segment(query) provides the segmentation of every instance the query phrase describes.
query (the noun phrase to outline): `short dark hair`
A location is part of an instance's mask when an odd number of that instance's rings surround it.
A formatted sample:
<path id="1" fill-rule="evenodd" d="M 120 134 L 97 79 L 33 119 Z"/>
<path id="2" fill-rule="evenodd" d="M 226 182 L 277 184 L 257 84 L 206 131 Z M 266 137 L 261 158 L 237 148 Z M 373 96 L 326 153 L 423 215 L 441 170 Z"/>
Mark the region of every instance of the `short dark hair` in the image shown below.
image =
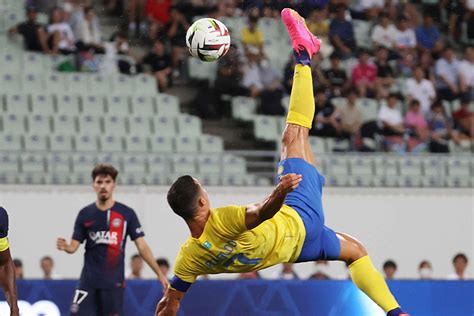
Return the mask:
<path id="1" fill-rule="evenodd" d="M 468 259 L 466 255 L 463 253 L 459 253 L 457 254 L 453 257 L 453 258 L 452 262 L 455 263 L 458 259 L 462 259 L 466 262 L 464 263 L 468 263 Z"/>
<path id="2" fill-rule="evenodd" d="M 395 261 L 391 260 L 387 260 L 383 265 L 383 269 L 390 268 L 394 268 L 395 270 L 397 269 L 397 265 L 396 265 Z"/>
<path id="3" fill-rule="evenodd" d="M 418 99 L 412 99 L 410 103 L 410 106 L 420 105 L 420 103 Z"/>
<path id="4" fill-rule="evenodd" d="M 41 261 L 45 261 L 47 260 L 53 262 L 54 262 L 53 258 L 50 256 L 45 256 L 43 257 L 42 257 L 40 261 L 43 262 Z"/>
<path id="5" fill-rule="evenodd" d="M 92 180 L 95 181 L 96 177 L 99 176 L 111 176 L 115 182 L 118 175 L 118 171 L 115 167 L 110 164 L 99 164 L 95 166 L 95 167 L 92 171 L 91 176 L 92 174 Z"/>
<path id="6" fill-rule="evenodd" d="M 14 266 L 17 267 L 21 267 L 19 268 L 23 267 L 23 263 L 21 259 L 16 258 L 14 259 L 13 260 Z"/>
<path id="7" fill-rule="evenodd" d="M 171 186 L 168 192 L 167 196 L 167 200 L 174 213 L 180 216 L 185 220 L 192 219 L 194 215 L 199 191 L 199 187 L 194 178 L 188 175 L 186 175 L 178 178 Z"/>
<path id="8" fill-rule="evenodd" d="M 161 256 L 161 258 L 157 258 L 156 261 L 157 265 L 160 266 L 164 266 L 168 268 L 170 268 L 170 266 L 169 262 L 166 258 L 162 258 Z"/>
<path id="9" fill-rule="evenodd" d="M 425 265 L 429 265 L 431 268 L 431 264 L 428 260 L 425 260 L 421 261 L 419 265 L 419 269 L 420 269 Z"/>

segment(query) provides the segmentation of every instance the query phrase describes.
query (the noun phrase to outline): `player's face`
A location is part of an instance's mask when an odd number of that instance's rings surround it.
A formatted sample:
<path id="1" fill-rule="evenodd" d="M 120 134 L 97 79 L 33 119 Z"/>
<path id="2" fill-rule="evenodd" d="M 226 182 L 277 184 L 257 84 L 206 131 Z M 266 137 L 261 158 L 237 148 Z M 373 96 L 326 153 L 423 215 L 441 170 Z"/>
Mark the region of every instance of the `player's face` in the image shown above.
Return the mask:
<path id="1" fill-rule="evenodd" d="M 197 179 L 194 179 L 199 186 L 200 188 L 200 199 L 203 199 L 207 205 L 209 208 L 210 206 L 210 204 L 208 194 L 207 192 Z"/>
<path id="2" fill-rule="evenodd" d="M 93 187 L 97 195 L 98 200 L 102 201 L 106 201 L 110 199 L 112 196 L 113 192 L 115 188 L 115 182 L 110 175 L 100 175 L 95 178 L 93 185 Z"/>

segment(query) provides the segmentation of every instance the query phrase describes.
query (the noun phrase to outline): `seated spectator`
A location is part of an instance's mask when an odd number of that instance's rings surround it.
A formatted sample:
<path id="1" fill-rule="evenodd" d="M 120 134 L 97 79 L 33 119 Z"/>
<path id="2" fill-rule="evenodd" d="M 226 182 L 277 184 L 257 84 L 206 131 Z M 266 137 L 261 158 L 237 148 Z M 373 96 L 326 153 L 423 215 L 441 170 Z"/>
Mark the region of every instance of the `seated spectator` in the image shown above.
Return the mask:
<path id="1" fill-rule="evenodd" d="M 370 62 L 369 61 L 369 55 L 367 51 L 361 50 L 359 53 L 358 64 L 356 64 L 352 71 L 352 81 L 354 86 L 358 92 L 360 97 L 374 97 L 375 93 L 377 74 L 377 66 Z"/>
<path id="2" fill-rule="evenodd" d="M 53 53 L 72 54 L 75 50 L 75 39 L 71 28 L 68 23 L 64 22 L 63 15 L 63 11 L 59 8 L 53 8 L 50 14 L 50 19 L 49 24 L 47 28 L 49 36 L 48 42 L 51 49 Z"/>
<path id="3" fill-rule="evenodd" d="M 311 136 L 312 135 L 327 137 L 339 137 L 342 131 L 341 126 L 339 119 L 339 112 L 332 103 L 328 99 L 326 95 L 325 89 L 321 88 L 316 91 L 315 100 L 316 98 L 316 108 L 315 119 L 313 123 L 313 128 L 310 132 Z"/>
<path id="4" fill-rule="evenodd" d="M 450 122 L 447 117 L 443 106 L 441 101 L 435 101 L 431 107 L 431 113 L 430 111 L 428 122 L 431 133 L 431 141 L 429 146 L 430 152 L 437 153 L 445 153 L 449 152 L 448 140 L 452 139 L 455 144 L 460 145 L 462 140 L 467 137 L 463 137 L 460 133 L 455 130 L 453 130 Z"/>
<path id="5" fill-rule="evenodd" d="M 315 263 L 316 267 L 315 272 L 311 275 L 310 275 L 309 279 L 316 280 L 327 280 L 331 279 L 330 275 L 329 274 L 329 266 L 328 261 L 324 260 L 320 260 L 316 262 Z"/>
<path id="6" fill-rule="evenodd" d="M 23 263 L 21 259 L 15 258 L 13 261 L 15 272 L 15 279 L 18 280 L 24 279 L 24 274 Z"/>
<path id="7" fill-rule="evenodd" d="M 163 274 L 164 275 L 169 279 L 170 267 L 169 261 L 165 258 L 157 258 L 156 261 L 158 266 Z"/>
<path id="8" fill-rule="evenodd" d="M 363 0 L 359 1 L 359 11 L 362 11 L 364 15 L 364 19 L 369 20 L 371 20 L 377 17 L 382 12 L 386 5 L 384 0 Z"/>
<path id="9" fill-rule="evenodd" d="M 282 270 L 279 273 L 277 277 L 278 279 L 287 280 L 298 280 L 299 278 L 298 274 L 294 271 L 292 263 L 284 263 L 280 266 L 282 266 Z"/>
<path id="10" fill-rule="evenodd" d="M 102 44 L 101 32 L 99 28 L 99 22 L 95 13 L 94 9 L 91 7 L 84 7 L 84 20 L 81 21 L 78 26 L 78 41 L 77 46 L 79 50 L 91 50 L 96 53 L 103 54 L 105 51 Z"/>
<path id="11" fill-rule="evenodd" d="M 385 279 L 389 280 L 390 279 L 394 279 L 397 269 L 397 264 L 392 260 L 387 260 L 383 265 L 383 271 L 385 275 Z"/>
<path id="12" fill-rule="evenodd" d="M 348 58 L 352 55 L 356 48 L 356 42 L 353 27 L 351 22 L 346 20 L 346 14 L 345 16 L 346 6 L 341 3 L 336 6 L 335 10 L 335 18 L 331 21 L 329 31 L 330 42 L 334 46 L 335 50 L 339 52 L 343 58 Z"/>
<path id="13" fill-rule="evenodd" d="M 147 4 L 147 0 L 128 0 L 128 22 L 129 20 L 128 28 L 129 32 L 133 35 L 137 35 L 140 33 L 145 34 L 147 27 L 145 19 L 145 9 Z"/>
<path id="14" fill-rule="evenodd" d="M 392 86 L 395 82 L 394 76 L 394 72 L 392 68 L 388 63 L 388 50 L 384 47 L 379 47 L 376 53 L 375 66 L 377 67 L 376 90 L 377 90 L 376 94 L 378 99 L 387 97 Z"/>
<path id="15" fill-rule="evenodd" d="M 260 74 L 260 68 L 261 56 L 258 49 L 252 45 L 248 50 L 247 56 L 248 62 L 245 68 L 244 73 L 242 85 L 249 90 L 251 97 L 255 98 L 259 97 L 263 89 L 263 85 L 262 80 Z"/>
<path id="16" fill-rule="evenodd" d="M 463 253 L 459 253 L 454 256 L 454 257 L 452 261 L 454 269 L 454 273 L 448 275 L 447 279 L 450 280 L 465 280 L 466 278 L 466 274 L 465 274 L 467 267 L 468 263 L 468 259 L 466 255 Z"/>
<path id="17" fill-rule="evenodd" d="M 382 105 L 379 111 L 378 116 L 378 124 L 382 134 L 386 136 L 400 136 L 404 134 L 405 130 L 402 117 L 401 111 L 397 108 L 398 102 L 398 98 L 396 94 L 390 94 L 387 99 L 387 103 Z"/>
<path id="18" fill-rule="evenodd" d="M 163 32 L 165 26 L 168 22 L 170 18 L 170 9 L 172 1 L 170 0 L 147 0 L 146 5 L 146 9 L 145 9 L 148 20 L 150 26 L 149 35 L 150 39 L 153 40 L 157 39 L 159 35 Z"/>
<path id="19" fill-rule="evenodd" d="M 179 71 L 180 63 L 188 56 L 189 52 L 186 43 L 186 35 L 187 31 L 190 26 L 185 17 L 183 13 L 179 11 L 175 6 L 170 9 L 170 18 L 168 23 L 165 28 L 167 36 L 171 44 L 171 54 L 172 62 L 174 70 L 176 76 L 179 75 Z"/>
<path id="20" fill-rule="evenodd" d="M 380 18 L 380 22 L 373 28 L 371 36 L 373 43 L 377 46 L 385 47 L 390 50 L 395 48 L 396 44 L 396 37 L 397 29 L 391 22 L 387 13 L 383 13 Z"/>
<path id="21" fill-rule="evenodd" d="M 422 280 L 431 280 L 433 276 L 433 271 L 432 266 L 430 262 L 426 260 L 424 260 L 420 262 L 418 269 L 419 278 Z"/>
<path id="22" fill-rule="evenodd" d="M 143 59 L 142 63 L 145 65 L 149 65 L 157 81 L 157 84 L 160 91 L 165 91 L 169 87 L 171 72 L 172 74 L 172 67 L 171 60 L 170 56 L 166 53 L 164 44 L 161 41 L 157 40 L 154 44 L 152 51 Z"/>
<path id="23" fill-rule="evenodd" d="M 421 106 L 421 110 L 426 114 L 429 113 L 431 104 L 436 99 L 436 93 L 434 89 L 433 83 L 429 80 L 425 79 L 425 75 L 423 69 L 418 65 L 414 70 L 414 78 L 407 79 L 406 84 L 406 94 L 408 98 L 408 102 L 415 99 L 418 100 Z"/>
<path id="24" fill-rule="evenodd" d="M 312 33 L 317 35 L 319 39 L 321 39 L 324 44 L 325 45 L 321 45 L 320 54 L 325 58 L 329 56 L 333 52 L 334 48 L 330 45 L 329 38 L 329 24 L 330 22 L 328 18 L 328 12 L 327 7 L 323 8 L 317 8 L 312 11 L 311 12 L 306 20 L 306 24 L 308 28 Z"/>
<path id="25" fill-rule="evenodd" d="M 428 50 L 432 52 L 436 52 L 440 51 L 442 47 L 442 43 L 440 40 L 440 34 L 437 27 L 434 25 L 433 18 L 430 14 L 425 14 L 423 20 L 423 24 L 418 27 L 415 32 L 416 34 L 416 38 L 418 46 L 421 50 Z"/>
<path id="26" fill-rule="evenodd" d="M 350 81 L 346 79 L 347 77 L 345 70 L 341 68 L 340 63 L 341 65 L 341 60 L 338 54 L 334 52 L 332 53 L 330 58 L 331 62 L 331 67 L 327 70 L 324 71 L 324 76 L 329 85 L 329 88 L 331 92 L 331 96 L 336 97 L 343 95 L 350 85 Z"/>
<path id="27" fill-rule="evenodd" d="M 54 262 L 53 258 L 49 256 L 44 256 L 40 261 L 40 267 L 43 272 L 43 276 L 42 278 L 46 280 L 53 280 L 61 278 L 53 271 L 54 267 Z"/>
<path id="28" fill-rule="evenodd" d="M 419 60 L 418 64 L 422 69 L 424 74 L 424 78 L 425 78 L 430 81 L 434 84 L 436 81 L 434 65 L 434 62 L 432 54 L 427 51 L 423 52 L 419 55 Z"/>
<path id="29" fill-rule="evenodd" d="M 443 53 L 443 57 L 437 60 L 435 67 L 435 73 L 437 80 L 436 88 L 439 97 L 443 100 L 447 100 L 451 101 L 457 98 L 459 94 L 460 90 L 459 79 L 460 75 L 459 66 L 459 62 L 456 58 L 454 51 L 451 47 L 446 47 Z"/>
<path id="30" fill-rule="evenodd" d="M 410 50 L 403 49 L 399 51 L 399 57 L 397 60 L 397 69 L 398 77 L 401 78 L 409 78 L 413 76 L 413 70 L 416 65 L 417 65 L 417 61 L 415 52 L 412 50 Z"/>
<path id="31" fill-rule="evenodd" d="M 281 101 L 283 94 L 283 90 L 282 77 L 280 73 L 273 67 L 267 59 L 263 59 L 260 63 L 260 76 L 262 83 L 262 90 L 260 96 L 260 110 L 262 114 L 269 115 L 284 115 L 286 111 L 284 107 L 281 105 Z"/>
<path id="32" fill-rule="evenodd" d="M 474 112 L 470 108 L 470 99 L 467 97 L 463 97 L 461 101 L 461 105 L 459 109 L 453 113 L 454 122 L 457 129 L 461 134 L 472 139 L 470 140 L 474 142 Z"/>
<path id="33" fill-rule="evenodd" d="M 142 274 L 144 264 L 142 258 L 139 254 L 135 254 L 131 257 L 130 262 L 130 271 L 127 276 L 127 279 L 143 279 L 143 275 Z"/>
<path id="34" fill-rule="evenodd" d="M 356 103 L 357 97 L 357 93 L 353 90 L 351 90 L 348 95 L 347 100 L 347 105 L 343 107 L 340 111 L 340 118 L 342 133 L 349 137 L 355 137 L 359 135 L 360 129 L 362 125 L 362 113 L 358 107 Z"/>
<path id="35" fill-rule="evenodd" d="M 459 65 L 460 73 L 460 88 L 461 92 L 465 98 L 469 98 L 474 101 L 474 46 L 466 47 L 465 54 L 465 59 L 462 60 Z"/>
<path id="36" fill-rule="evenodd" d="M 405 116 L 404 124 L 407 130 L 410 137 L 408 141 L 408 150 L 412 152 L 418 152 L 424 150 L 426 147 L 425 143 L 427 142 L 429 136 L 429 132 L 428 125 L 425 118 L 423 111 L 421 109 L 419 100 L 413 99 L 410 103 L 409 108 Z"/>
<path id="37" fill-rule="evenodd" d="M 125 33 L 120 32 L 112 36 L 110 45 L 106 44 L 107 46 L 106 52 L 108 56 L 110 53 L 113 57 L 114 54 L 122 56 L 130 56 L 128 35 Z M 125 58 L 120 58 L 116 61 L 118 68 L 119 72 L 123 74 L 131 75 L 135 69 L 134 65 L 130 61 Z M 102 72 L 103 65 L 102 63 L 101 68 Z"/>
<path id="38" fill-rule="evenodd" d="M 37 52 L 52 53 L 47 43 L 48 41 L 48 36 L 44 26 L 37 22 L 37 12 L 36 8 L 29 6 L 26 11 L 27 21 L 21 23 L 9 29 L 8 31 L 10 35 L 16 34 L 20 34 L 23 38 L 25 50 L 30 51 Z"/>
<path id="39" fill-rule="evenodd" d="M 241 41 L 244 47 L 245 55 L 249 54 L 249 49 L 252 47 L 256 48 L 261 57 L 263 56 L 263 52 L 264 36 L 258 27 L 258 16 L 254 15 L 250 15 L 248 25 L 242 29 L 241 34 Z"/>
<path id="40" fill-rule="evenodd" d="M 399 22 L 397 31 L 395 34 L 395 49 L 400 50 L 409 50 L 407 51 L 413 50 L 416 46 L 417 42 L 415 33 L 413 29 L 409 27 L 408 18 L 403 16 L 399 18 Z"/>

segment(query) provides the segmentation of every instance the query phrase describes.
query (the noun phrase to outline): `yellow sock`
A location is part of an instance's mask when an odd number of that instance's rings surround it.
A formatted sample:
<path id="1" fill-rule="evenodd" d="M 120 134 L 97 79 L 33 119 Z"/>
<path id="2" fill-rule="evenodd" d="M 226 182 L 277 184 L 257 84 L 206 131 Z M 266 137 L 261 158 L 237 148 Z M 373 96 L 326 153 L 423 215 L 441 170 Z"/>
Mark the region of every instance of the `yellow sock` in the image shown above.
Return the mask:
<path id="1" fill-rule="evenodd" d="M 399 305 L 390 291 L 382 275 L 375 269 L 369 256 L 365 256 L 352 263 L 349 267 L 352 279 L 359 289 L 363 291 L 367 295 L 386 312 L 390 311 L 400 306 Z"/>
<path id="2" fill-rule="evenodd" d="M 312 76 L 310 67 L 299 64 L 295 67 L 293 83 L 290 99 L 289 111 L 287 118 L 287 123 L 289 123 L 306 127 L 310 129 L 312 127 L 312 123 L 315 111 L 315 104 L 314 100 Z"/>

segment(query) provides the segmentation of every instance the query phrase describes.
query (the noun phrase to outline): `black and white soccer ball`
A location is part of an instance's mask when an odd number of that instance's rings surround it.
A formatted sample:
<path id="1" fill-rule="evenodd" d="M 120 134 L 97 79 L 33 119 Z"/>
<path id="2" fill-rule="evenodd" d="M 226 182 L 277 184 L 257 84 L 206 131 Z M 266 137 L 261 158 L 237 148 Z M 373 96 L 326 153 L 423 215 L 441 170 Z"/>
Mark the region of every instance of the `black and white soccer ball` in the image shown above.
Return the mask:
<path id="1" fill-rule="evenodd" d="M 230 47 L 231 41 L 229 32 L 226 26 L 221 22 L 212 18 L 203 18 L 194 22 L 187 31 L 186 38 L 186 43 L 189 49 L 191 55 L 205 62 L 212 62 L 217 60 L 224 56 L 228 51 Z"/>

